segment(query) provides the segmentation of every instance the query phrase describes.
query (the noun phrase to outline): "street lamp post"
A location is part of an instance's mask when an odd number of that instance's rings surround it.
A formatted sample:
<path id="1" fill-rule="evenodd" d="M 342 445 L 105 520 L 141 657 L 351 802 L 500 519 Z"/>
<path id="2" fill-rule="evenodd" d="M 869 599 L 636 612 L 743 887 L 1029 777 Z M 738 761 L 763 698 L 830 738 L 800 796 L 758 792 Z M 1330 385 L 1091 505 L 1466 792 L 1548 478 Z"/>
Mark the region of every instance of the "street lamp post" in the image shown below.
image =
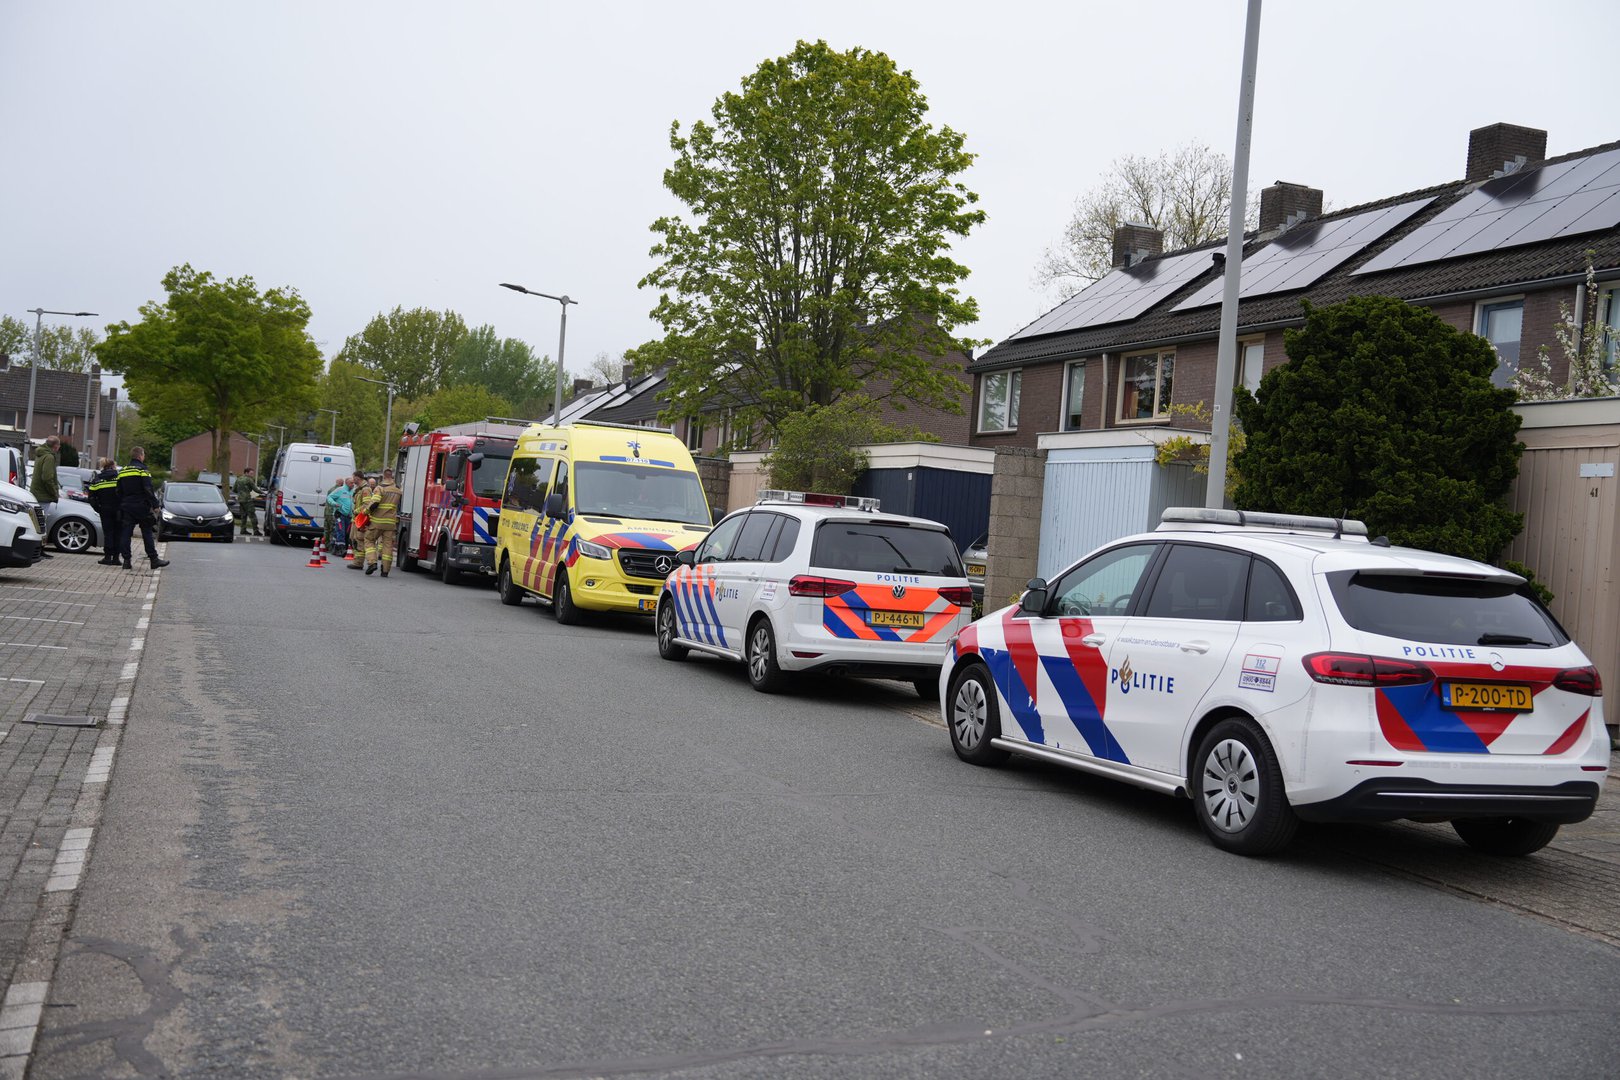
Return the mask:
<path id="1" fill-rule="evenodd" d="M 85 430 L 81 440 L 81 465 L 93 468 L 94 456 L 94 442 L 95 428 L 92 421 L 91 402 L 93 384 L 99 380 L 101 370 L 98 363 L 93 362 L 86 383 L 85 414 L 84 418 Z"/>
<path id="2" fill-rule="evenodd" d="M 382 468 L 388 468 L 389 457 L 388 453 L 391 430 L 391 418 L 392 404 L 396 391 L 395 385 L 389 381 L 354 375 L 356 380 L 386 387 L 388 391 L 387 405 L 382 451 Z"/>
<path id="3" fill-rule="evenodd" d="M 561 306 L 561 315 L 558 356 L 556 364 L 556 370 L 553 423 L 560 423 L 563 392 L 567 307 L 579 303 L 565 294 L 560 296 L 534 291 L 518 284 L 500 283 L 501 287 L 524 294 L 558 301 Z"/>
<path id="4" fill-rule="evenodd" d="M 36 329 L 33 354 L 31 358 L 29 386 L 27 398 L 24 438 L 25 442 L 32 438 L 32 424 L 34 412 L 37 378 L 42 340 L 42 316 L 46 314 L 74 317 L 96 317 L 97 313 L 84 311 L 72 312 L 36 308 L 27 310 L 36 315 Z"/>
<path id="5" fill-rule="evenodd" d="M 329 441 L 329 445 L 335 445 L 335 425 L 339 410 L 322 408 L 315 410 L 319 413 L 332 413 L 331 430 L 331 435 Z"/>

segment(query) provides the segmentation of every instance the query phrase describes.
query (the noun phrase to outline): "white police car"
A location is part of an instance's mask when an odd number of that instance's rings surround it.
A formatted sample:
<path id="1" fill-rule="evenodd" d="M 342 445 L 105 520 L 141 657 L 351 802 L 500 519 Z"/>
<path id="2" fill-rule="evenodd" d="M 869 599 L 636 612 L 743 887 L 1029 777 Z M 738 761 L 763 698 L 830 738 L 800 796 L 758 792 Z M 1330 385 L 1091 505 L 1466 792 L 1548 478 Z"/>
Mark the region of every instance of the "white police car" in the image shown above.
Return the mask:
<path id="1" fill-rule="evenodd" d="M 940 676 L 942 709 L 956 753 L 971 764 L 1000 764 L 1010 751 L 1192 799 L 1201 825 L 1218 846 L 1247 855 L 1275 852 L 1288 844 L 1299 821 L 1448 820 L 1468 845 L 1495 854 L 1526 854 L 1546 845 L 1560 826 L 1591 815 L 1605 777 L 1609 755 L 1597 670 L 1517 576 L 1482 563 L 1370 541 L 1361 522 L 1218 510 L 1170 509 L 1157 530 L 1107 544 L 1048 582 L 1032 581 L 1020 604 L 988 615 L 958 634 Z"/>
<path id="2" fill-rule="evenodd" d="M 658 650 L 665 660 L 682 660 L 691 649 L 746 662 L 751 685 L 766 693 L 783 686 L 786 672 L 815 672 L 913 681 L 920 695 L 932 697 L 951 637 L 970 620 L 971 592 L 957 551 L 944 525 L 926 519 L 879 514 L 879 500 L 766 490 L 756 505 L 723 518 L 696 548 L 679 552 L 660 594 L 656 614 Z"/>

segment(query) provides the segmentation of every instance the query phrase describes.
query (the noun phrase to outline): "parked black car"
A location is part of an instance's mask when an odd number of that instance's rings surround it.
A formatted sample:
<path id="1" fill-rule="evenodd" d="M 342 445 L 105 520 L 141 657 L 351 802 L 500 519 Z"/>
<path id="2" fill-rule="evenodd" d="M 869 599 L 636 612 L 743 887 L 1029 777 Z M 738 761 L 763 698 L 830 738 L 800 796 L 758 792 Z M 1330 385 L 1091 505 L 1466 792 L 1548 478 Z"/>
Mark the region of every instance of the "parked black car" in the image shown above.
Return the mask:
<path id="1" fill-rule="evenodd" d="M 167 482 L 159 490 L 160 504 L 158 534 L 160 539 L 179 537 L 233 542 L 235 529 L 234 518 L 219 488 L 211 484 L 196 482 Z"/>

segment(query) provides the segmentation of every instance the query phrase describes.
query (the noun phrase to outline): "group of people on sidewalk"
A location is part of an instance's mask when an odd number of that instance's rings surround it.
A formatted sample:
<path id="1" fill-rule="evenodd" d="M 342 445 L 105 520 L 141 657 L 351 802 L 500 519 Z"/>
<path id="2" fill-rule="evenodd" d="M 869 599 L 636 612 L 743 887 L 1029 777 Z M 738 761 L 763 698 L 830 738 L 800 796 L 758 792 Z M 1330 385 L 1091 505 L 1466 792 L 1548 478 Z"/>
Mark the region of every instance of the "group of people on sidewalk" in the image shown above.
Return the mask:
<path id="1" fill-rule="evenodd" d="M 147 556 L 153 569 L 169 565 L 158 553 L 155 538 L 156 512 L 159 505 L 150 473 L 145 466 L 145 449 L 138 446 L 132 449 L 130 463 L 120 470 L 111 458 L 102 457 L 87 486 L 90 504 L 100 518 L 102 540 L 105 553 L 99 563 L 133 569 L 131 548 L 134 530 L 140 528 Z M 48 519 L 60 495 L 58 473 L 59 437 L 52 435 L 35 452 L 30 489 Z M 43 558 L 52 558 L 48 552 L 42 552 Z"/>
<path id="2" fill-rule="evenodd" d="M 335 553 L 351 548 L 360 556 L 349 563 L 350 568 L 370 574 L 380 570 L 383 577 L 387 577 L 394 561 L 401 494 L 391 469 L 384 469 L 381 478 L 368 478 L 358 471 L 334 487 L 326 496 L 324 537 L 327 547 Z"/>

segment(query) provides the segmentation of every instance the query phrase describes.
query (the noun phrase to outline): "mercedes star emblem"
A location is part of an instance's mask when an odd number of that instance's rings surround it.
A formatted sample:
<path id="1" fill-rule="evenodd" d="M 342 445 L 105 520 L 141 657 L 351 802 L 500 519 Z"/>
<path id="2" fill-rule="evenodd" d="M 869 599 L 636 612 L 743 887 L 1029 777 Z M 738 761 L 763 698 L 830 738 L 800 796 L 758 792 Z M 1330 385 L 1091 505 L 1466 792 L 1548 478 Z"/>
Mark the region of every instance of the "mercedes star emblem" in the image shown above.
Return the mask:
<path id="1" fill-rule="evenodd" d="M 666 576 L 671 573 L 675 564 L 673 559 L 666 555 L 661 555 L 656 558 L 654 565 L 658 573 L 662 576 Z"/>

